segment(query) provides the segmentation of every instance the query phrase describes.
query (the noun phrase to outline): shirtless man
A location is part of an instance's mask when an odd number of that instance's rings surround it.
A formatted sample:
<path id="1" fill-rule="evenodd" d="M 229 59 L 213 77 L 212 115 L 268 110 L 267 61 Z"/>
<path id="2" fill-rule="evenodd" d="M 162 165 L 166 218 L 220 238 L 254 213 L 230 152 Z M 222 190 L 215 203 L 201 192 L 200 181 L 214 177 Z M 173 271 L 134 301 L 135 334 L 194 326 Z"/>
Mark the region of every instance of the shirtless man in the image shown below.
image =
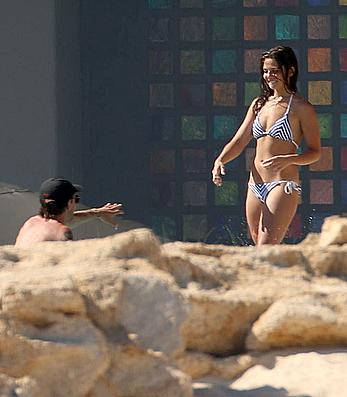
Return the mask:
<path id="1" fill-rule="evenodd" d="M 16 239 L 15 246 L 20 247 L 27 247 L 36 242 L 49 241 L 64 241 L 73 240 L 72 230 L 66 225 L 70 223 L 81 223 L 94 217 L 98 217 L 105 222 L 115 225 L 114 216 L 123 214 L 122 205 L 108 203 L 101 207 L 75 211 L 76 205 L 79 201 L 80 197 L 77 193 L 81 190 L 81 186 L 73 184 L 65 179 L 57 178 L 50 178 L 42 183 L 40 190 L 40 200 L 41 206 L 39 214 L 28 219 L 21 228 Z"/>

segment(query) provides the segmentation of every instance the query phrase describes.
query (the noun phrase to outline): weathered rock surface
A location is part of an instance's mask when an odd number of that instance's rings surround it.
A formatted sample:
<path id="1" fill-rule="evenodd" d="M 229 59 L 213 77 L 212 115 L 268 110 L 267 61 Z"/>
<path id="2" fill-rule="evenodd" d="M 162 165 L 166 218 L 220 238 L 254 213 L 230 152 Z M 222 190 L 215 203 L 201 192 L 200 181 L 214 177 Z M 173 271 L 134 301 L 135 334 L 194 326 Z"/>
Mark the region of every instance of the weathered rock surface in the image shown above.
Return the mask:
<path id="1" fill-rule="evenodd" d="M 20 396 L 25 397 L 185 397 L 200 396 L 265 397 L 277 396 L 333 397 L 346 386 L 347 344 L 347 236 L 345 232 L 346 218 L 332 217 L 327 219 L 321 234 L 309 235 L 302 244 L 258 247 L 238 247 L 177 242 L 161 244 L 149 229 L 139 229 L 106 238 L 65 243 L 40 243 L 27 250 L 6 246 L 0 248 L 0 397 Z M 316 385 L 320 376 L 325 379 L 320 388 Z M 298 370 L 299 365 L 315 375 Z M 304 375 L 312 384 L 302 381 Z"/>

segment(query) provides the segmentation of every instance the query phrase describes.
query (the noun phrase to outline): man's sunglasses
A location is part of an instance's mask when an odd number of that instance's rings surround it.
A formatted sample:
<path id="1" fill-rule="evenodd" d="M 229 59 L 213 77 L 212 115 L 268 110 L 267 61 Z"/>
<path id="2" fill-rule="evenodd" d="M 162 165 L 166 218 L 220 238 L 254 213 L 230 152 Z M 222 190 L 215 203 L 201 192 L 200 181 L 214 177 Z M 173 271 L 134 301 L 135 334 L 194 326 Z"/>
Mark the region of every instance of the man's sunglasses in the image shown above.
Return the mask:
<path id="1" fill-rule="evenodd" d="M 76 204 L 78 204 L 80 200 L 80 196 L 76 194 L 75 196 L 74 194 L 74 199 Z"/>

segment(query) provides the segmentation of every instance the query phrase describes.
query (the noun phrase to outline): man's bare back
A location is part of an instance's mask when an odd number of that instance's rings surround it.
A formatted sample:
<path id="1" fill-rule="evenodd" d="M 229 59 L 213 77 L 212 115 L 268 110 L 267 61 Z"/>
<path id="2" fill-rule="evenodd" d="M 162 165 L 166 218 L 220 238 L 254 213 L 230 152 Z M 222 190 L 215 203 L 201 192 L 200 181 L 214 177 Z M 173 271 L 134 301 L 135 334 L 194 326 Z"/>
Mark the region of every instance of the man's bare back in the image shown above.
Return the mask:
<path id="1" fill-rule="evenodd" d="M 15 247 L 28 247 L 33 243 L 45 241 L 65 241 L 72 240 L 72 233 L 70 228 L 58 221 L 54 219 L 50 219 L 44 218 L 40 215 L 36 215 L 28 219 L 24 224 L 20 230 L 15 243 Z"/>

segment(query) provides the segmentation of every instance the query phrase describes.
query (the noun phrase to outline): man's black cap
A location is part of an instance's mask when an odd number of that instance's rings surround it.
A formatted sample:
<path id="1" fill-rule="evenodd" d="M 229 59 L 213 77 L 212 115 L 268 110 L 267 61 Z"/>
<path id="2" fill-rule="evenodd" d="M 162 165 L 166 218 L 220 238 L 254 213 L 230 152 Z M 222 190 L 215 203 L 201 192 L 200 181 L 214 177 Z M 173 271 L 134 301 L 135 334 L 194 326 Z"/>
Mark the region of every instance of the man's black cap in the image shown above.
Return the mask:
<path id="1" fill-rule="evenodd" d="M 66 179 L 58 178 L 50 178 L 42 182 L 40 189 L 40 201 L 49 200 L 53 200 L 60 203 L 64 203 L 70 200 L 76 192 L 81 191 L 82 187 L 79 185 L 73 184 Z"/>

